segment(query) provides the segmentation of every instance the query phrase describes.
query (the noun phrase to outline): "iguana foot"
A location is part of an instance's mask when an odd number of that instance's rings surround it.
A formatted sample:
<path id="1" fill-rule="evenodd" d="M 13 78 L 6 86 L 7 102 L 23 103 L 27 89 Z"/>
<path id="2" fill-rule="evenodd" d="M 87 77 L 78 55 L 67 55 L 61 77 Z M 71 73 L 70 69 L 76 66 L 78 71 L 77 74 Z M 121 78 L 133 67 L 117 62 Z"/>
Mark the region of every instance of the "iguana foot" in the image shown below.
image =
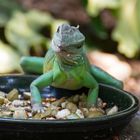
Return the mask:
<path id="1" fill-rule="evenodd" d="M 35 112 L 39 113 L 43 113 L 44 111 L 44 109 L 42 105 L 40 104 L 33 104 L 32 109 L 33 114 Z"/>

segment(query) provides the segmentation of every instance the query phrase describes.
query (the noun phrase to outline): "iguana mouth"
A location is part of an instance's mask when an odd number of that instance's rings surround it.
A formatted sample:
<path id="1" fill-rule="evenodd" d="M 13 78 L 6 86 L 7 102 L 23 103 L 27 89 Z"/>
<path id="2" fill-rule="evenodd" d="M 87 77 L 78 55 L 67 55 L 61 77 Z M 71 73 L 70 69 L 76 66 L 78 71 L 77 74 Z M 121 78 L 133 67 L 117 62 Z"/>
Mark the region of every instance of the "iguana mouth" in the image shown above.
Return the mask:
<path id="1" fill-rule="evenodd" d="M 83 63 L 83 56 L 79 54 L 75 53 L 71 53 L 63 52 L 64 53 L 60 52 L 58 54 L 57 52 L 58 58 L 59 60 L 62 65 L 73 66 L 78 65 L 82 63 Z"/>

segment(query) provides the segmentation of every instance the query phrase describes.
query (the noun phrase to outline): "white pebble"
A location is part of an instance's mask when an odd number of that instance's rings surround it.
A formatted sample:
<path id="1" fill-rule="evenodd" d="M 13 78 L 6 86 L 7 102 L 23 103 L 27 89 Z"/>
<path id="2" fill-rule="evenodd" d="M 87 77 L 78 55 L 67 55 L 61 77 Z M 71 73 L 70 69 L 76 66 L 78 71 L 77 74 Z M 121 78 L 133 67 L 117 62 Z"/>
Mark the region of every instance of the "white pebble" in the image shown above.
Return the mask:
<path id="1" fill-rule="evenodd" d="M 27 100 L 31 98 L 31 93 L 29 92 L 24 92 L 23 95 L 24 99 L 28 99 Z"/>
<path id="2" fill-rule="evenodd" d="M 24 106 L 24 101 L 20 100 L 14 100 L 12 103 L 12 105 L 16 107 L 20 106 Z"/>
<path id="3" fill-rule="evenodd" d="M 76 115 L 80 116 L 78 117 L 80 118 L 84 118 L 84 116 L 81 110 L 79 109 L 76 110 Z"/>
<path id="4" fill-rule="evenodd" d="M 79 116 L 75 114 L 71 114 L 66 117 L 68 119 L 79 119 Z"/>
<path id="5" fill-rule="evenodd" d="M 0 96 L 5 97 L 6 93 L 1 91 L 0 92 Z"/>
<path id="6" fill-rule="evenodd" d="M 57 113 L 55 117 L 58 119 L 63 119 L 67 116 L 70 115 L 70 111 L 68 109 L 64 109 L 62 110 L 57 112 Z"/>
<path id="7" fill-rule="evenodd" d="M 61 107 L 64 108 L 66 107 L 67 102 L 66 101 L 61 103 Z"/>
<path id="8" fill-rule="evenodd" d="M 27 115 L 24 109 L 19 109 L 15 110 L 15 111 L 13 115 L 13 118 L 18 119 L 27 119 Z"/>
<path id="9" fill-rule="evenodd" d="M 118 112 L 118 107 L 116 105 L 112 107 L 107 113 L 107 115 L 112 115 Z"/>

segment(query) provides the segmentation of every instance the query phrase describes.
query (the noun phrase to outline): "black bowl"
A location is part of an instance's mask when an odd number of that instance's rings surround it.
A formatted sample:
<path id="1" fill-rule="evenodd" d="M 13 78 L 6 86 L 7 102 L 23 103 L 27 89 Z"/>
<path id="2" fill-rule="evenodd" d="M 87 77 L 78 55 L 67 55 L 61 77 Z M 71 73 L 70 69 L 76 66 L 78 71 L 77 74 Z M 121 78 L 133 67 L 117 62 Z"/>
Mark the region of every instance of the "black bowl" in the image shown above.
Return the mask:
<path id="1" fill-rule="evenodd" d="M 106 85 L 100 84 L 100 86 L 99 97 L 103 99 L 104 101 L 108 103 L 109 106 L 113 106 L 115 104 L 119 107 L 119 111 L 117 114 L 100 117 L 99 117 L 92 119 L 87 119 L 65 120 L 24 120 L 9 118 L 0 118 L 0 136 L 5 136 L 9 137 L 9 135 L 15 135 L 14 139 L 18 138 L 18 139 L 26 137 L 26 139 L 30 139 L 34 137 L 35 138 L 41 139 L 41 137 L 45 135 L 45 137 L 53 139 L 58 139 L 59 137 L 62 139 L 68 137 L 80 139 L 83 138 L 87 138 L 91 137 L 95 139 L 102 139 L 109 138 L 116 133 L 118 133 L 126 126 L 127 126 L 138 110 L 138 100 L 136 97 L 129 93 L 125 91 Z M 38 77 L 31 75 L 10 75 L 8 76 L 0 76 L 0 91 L 2 91 L 7 92 L 14 88 L 16 88 L 20 91 L 21 95 L 23 91 L 29 91 L 29 87 L 31 82 Z M 52 87 L 46 87 L 41 91 L 43 96 L 49 97 L 52 96 L 59 98 L 63 96 L 70 96 L 74 94 L 79 94 L 83 92 L 87 92 L 88 89 L 83 88 L 79 90 L 75 91 L 60 89 Z M 28 133 L 33 134 L 31 135 L 27 135 Z M 51 95 L 50 93 L 51 90 Z"/>

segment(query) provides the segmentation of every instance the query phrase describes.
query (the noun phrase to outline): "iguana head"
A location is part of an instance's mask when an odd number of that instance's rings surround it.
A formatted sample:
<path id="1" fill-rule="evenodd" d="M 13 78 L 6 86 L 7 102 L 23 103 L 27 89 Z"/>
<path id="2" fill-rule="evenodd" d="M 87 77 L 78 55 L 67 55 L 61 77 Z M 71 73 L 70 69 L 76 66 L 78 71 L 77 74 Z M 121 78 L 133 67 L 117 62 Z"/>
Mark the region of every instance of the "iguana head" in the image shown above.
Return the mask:
<path id="1" fill-rule="evenodd" d="M 83 44 L 85 40 L 85 38 L 83 34 L 79 31 L 79 27 L 70 26 L 69 24 L 63 24 L 59 26 L 52 40 L 52 48 L 55 52 L 62 53 L 64 52 L 69 54 L 74 53 L 79 53 L 82 48 Z"/>

